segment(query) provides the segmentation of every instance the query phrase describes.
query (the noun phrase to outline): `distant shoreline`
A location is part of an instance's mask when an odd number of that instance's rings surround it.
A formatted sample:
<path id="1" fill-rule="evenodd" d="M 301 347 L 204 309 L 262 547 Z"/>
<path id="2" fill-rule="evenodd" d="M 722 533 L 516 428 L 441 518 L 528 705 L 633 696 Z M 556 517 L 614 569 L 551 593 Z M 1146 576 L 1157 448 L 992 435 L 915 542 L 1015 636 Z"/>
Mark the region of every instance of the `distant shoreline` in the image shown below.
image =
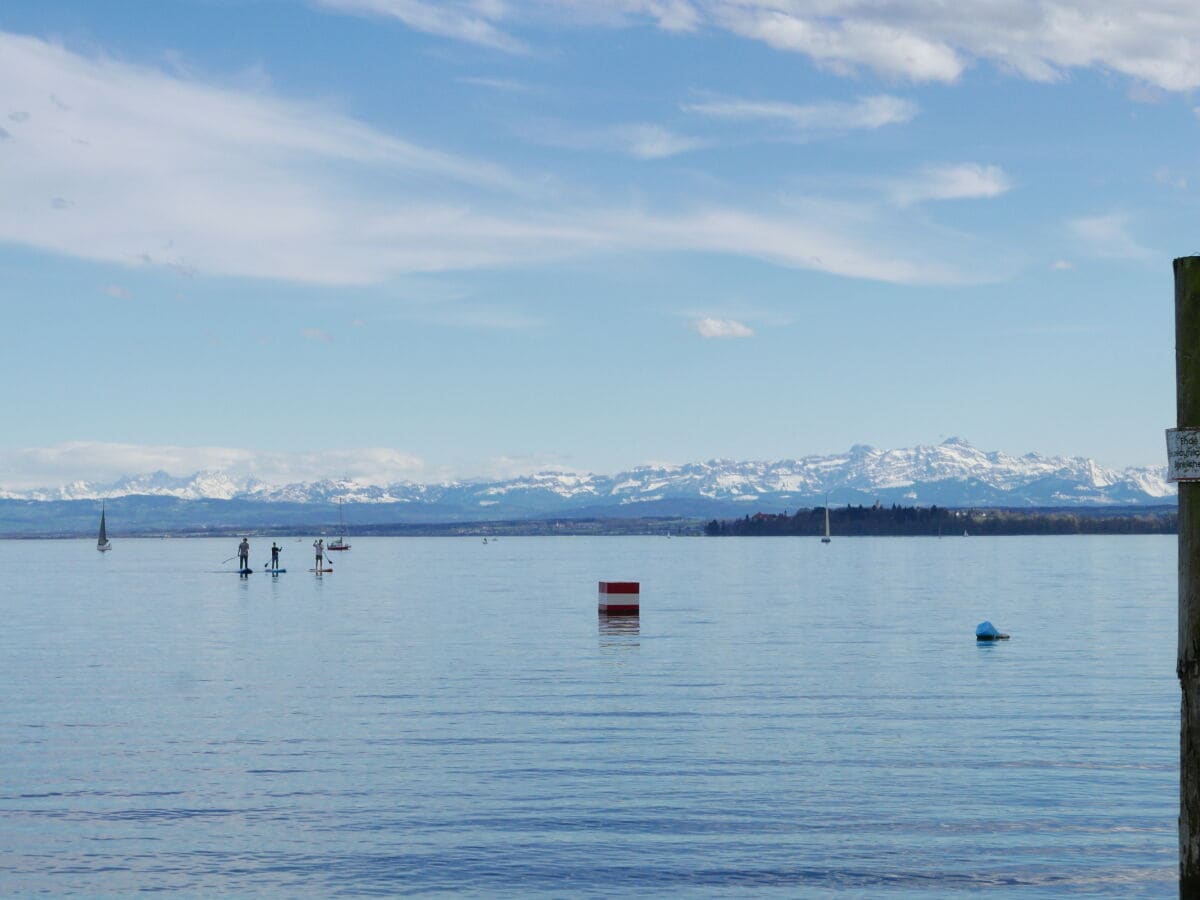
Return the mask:
<path id="1" fill-rule="evenodd" d="M 515 536 L 703 536 L 704 518 L 648 518 L 644 519 L 561 519 L 436 523 L 398 523 L 360 526 L 348 531 L 347 541 L 363 537 L 492 537 Z M 336 534 L 337 528 L 322 524 L 278 527 L 248 526 L 244 524 L 170 529 L 132 529 L 121 532 L 109 527 L 109 539 L 168 539 L 252 537 L 271 538 L 330 536 Z M 5 540 L 68 540 L 96 538 L 91 531 L 51 532 L 27 531 L 0 535 Z"/>
<path id="2" fill-rule="evenodd" d="M 1020 509 L 983 507 L 964 509 L 929 507 L 877 506 L 829 507 L 830 533 L 835 536 L 922 536 L 927 537 L 1098 534 L 1177 534 L 1178 510 L 1176 506 L 1121 508 L 1108 507 Z M 795 515 L 758 513 L 738 519 L 711 519 L 703 529 L 708 536 L 793 536 L 814 537 L 824 534 L 825 512 L 823 507 L 796 511 Z"/>
<path id="3" fill-rule="evenodd" d="M 830 506 L 831 531 L 834 537 L 917 537 L 996 536 L 1088 534 L 1177 534 L 1177 508 L 1173 506 L 1122 508 L 1105 507 L 1022 509 L 990 508 L 955 509 L 934 507 L 838 507 Z M 627 536 L 685 537 L 712 536 L 735 537 L 779 536 L 816 537 L 824 532 L 824 509 L 818 506 L 791 514 L 757 513 L 729 519 L 709 519 L 694 517 L 603 518 L 554 518 L 530 520 L 367 524 L 351 529 L 347 538 L 382 537 Z M 122 530 L 110 526 L 109 539 L 159 539 L 230 538 L 245 535 L 261 538 L 291 538 L 335 535 L 337 528 L 326 523 L 272 526 L 224 523 L 168 528 L 145 527 Z M 14 530 L 0 536 L 4 540 L 73 540 L 95 538 L 92 530 Z"/>

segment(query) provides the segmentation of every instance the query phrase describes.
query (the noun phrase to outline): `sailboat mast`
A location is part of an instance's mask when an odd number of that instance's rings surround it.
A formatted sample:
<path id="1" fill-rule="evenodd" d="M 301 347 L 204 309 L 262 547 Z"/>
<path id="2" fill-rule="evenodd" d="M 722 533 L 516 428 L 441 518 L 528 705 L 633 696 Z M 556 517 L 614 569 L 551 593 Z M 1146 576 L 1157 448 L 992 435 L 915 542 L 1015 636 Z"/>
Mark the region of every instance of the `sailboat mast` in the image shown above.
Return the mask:
<path id="1" fill-rule="evenodd" d="M 97 548 L 102 551 L 109 550 L 109 545 L 106 533 L 106 521 L 104 500 L 102 500 L 102 512 L 97 543 Z"/>

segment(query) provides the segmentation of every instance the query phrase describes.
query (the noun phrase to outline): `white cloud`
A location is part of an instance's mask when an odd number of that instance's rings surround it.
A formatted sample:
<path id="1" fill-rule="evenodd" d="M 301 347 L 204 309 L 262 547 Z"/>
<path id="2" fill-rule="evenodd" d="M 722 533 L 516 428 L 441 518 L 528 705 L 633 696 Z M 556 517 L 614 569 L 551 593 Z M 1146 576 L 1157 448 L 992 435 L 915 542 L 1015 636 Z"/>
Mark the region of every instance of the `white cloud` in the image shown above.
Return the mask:
<path id="1" fill-rule="evenodd" d="M 835 72 L 848 74 L 862 69 L 917 82 L 954 82 L 973 63 L 981 61 L 1032 80 L 1054 82 L 1074 69 L 1095 68 L 1119 72 L 1148 87 L 1181 92 L 1200 87 L 1200 20 L 1193 3 L 1182 0 L 1013 0 L 971 3 L 951 8 L 942 0 L 655 0 L 510 0 L 504 3 L 430 2 L 411 0 L 323 0 L 329 7 L 391 15 L 418 29 L 504 49 L 517 40 L 498 28 L 532 21 L 577 27 L 594 25 L 621 27 L 648 21 L 665 30 L 688 33 L 705 29 L 723 30 L 783 51 L 798 53 Z M 1134 96 L 1148 96 L 1140 87 Z"/>
<path id="2" fill-rule="evenodd" d="M 0 489 L 17 490 L 59 486 L 78 480 L 105 482 L 161 470 L 175 477 L 185 477 L 204 470 L 219 470 L 237 478 L 255 477 L 274 485 L 342 476 L 371 484 L 384 484 L 407 480 L 439 480 L 447 477 L 444 471 L 430 468 L 420 457 L 392 448 L 368 448 L 303 452 L 266 451 L 224 447 L 196 447 L 79 441 L 44 447 L 0 451 Z"/>
<path id="3" fill-rule="evenodd" d="M 303 336 L 309 340 L 327 343 L 333 343 L 333 336 L 323 329 L 312 327 L 303 329 Z"/>
<path id="4" fill-rule="evenodd" d="M 671 31 L 688 31 L 695 30 L 701 22 L 700 14 L 692 3 L 682 0 L 626 0 L 627 6 L 644 8 L 645 12 L 655 18 L 661 28 Z"/>
<path id="5" fill-rule="evenodd" d="M 1068 271 L 1073 269 L 1073 264 L 1067 260 L 1059 259 L 1051 263 L 1050 268 L 1056 271 Z"/>
<path id="6" fill-rule="evenodd" d="M 498 166 L 421 147 L 320 107 L 257 92 L 210 85 L 105 58 L 87 58 L 41 40 L 0 33 L 0 76 L 9 106 L 24 113 L 0 148 L 0 240 L 73 256 L 131 266 L 158 265 L 184 275 L 211 274 L 342 285 L 378 283 L 409 273 L 531 263 L 606 252 L 694 251 L 744 255 L 784 265 L 870 279 L 914 283 L 962 280 L 955 267 L 903 248 L 912 235 L 858 221 L 792 208 L 770 213 L 692 203 L 689 208 L 636 210 L 571 205 L 569 190 L 548 196 Z M 642 158 L 660 158 L 694 146 L 694 140 L 651 126 L 633 126 L 607 133 L 612 147 Z M 53 209 L 53 197 L 71 197 L 70 209 Z"/>
<path id="7" fill-rule="evenodd" d="M 458 82 L 505 93 L 520 94 L 539 93 L 541 89 L 533 85 L 514 79 L 480 76 L 467 76 L 456 79 Z"/>
<path id="8" fill-rule="evenodd" d="M 131 298 L 131 293 L 125 288 L 118 285 L 108 285 L 103 288 L 103 293 L 114 299 L 127 300 Z"/>
<path id="9" fill-rule="evenodd" d="M 549 470 L 569 471 L 560 455 L 550 453 L 463 460 L 452 466 L 427 464 L 420 456 L 395 448 L 375 447 L 293 452 L 212 446 L 149 445 L 88 441 L 73 441 L 45 447 L 0 450 L 0 492 L 59 488 L 79 481 L 102 485 L 141 475 L 163 472 L 174 478 L 187 478 L 199 472 L 220 472 L 234 479 L 256 479 L 273 486 L 342 478 L 361 484 L 386 485 L 401 482 L 435 483 L 455 480 L 512 478 Z"/>
<path id="10" fill-rule="evenodd" d="M 1153 174 L 1155 181 L 1166 186 L 1179 190 L 1186 190 L 1188 186 L 1188 180 L 1186 176 L 1179 174 L 1164 166 L 1157 168 Z"/>
<path id="11" fill-rule="evenodd" d="M 965 66 L 954 48 L 937 36 L 916 29 L 891 24 L 882 17 L 876 18 L 857 9 L 845 16 L 823 14 L 816 9 L 806 14 L 794 14 L 786 9 L 794 4 L 757 2 L 709 3 L 713 23 L 744 37 L 764 42 L 776 49 L 799 52 L 836 71 L 847 72 L 862 65 L 884 74 L 902 76 L 918 82 L 931 81 L 954 82 Z M 823 6 L 850 6 L 834 2 Z"/>
<path id="12" fill-rule="evenodd" d="M 1112 259 L 1128 259 L 1137 260 L 1152 257 L 1152 251 L 1140 244 L 1128 231 L 1128 217 L 1120 212 L 1101 216 L 1076 218 L 1067 223 L 1068 232 L 1082 245 L 1085 251 L 1094 256 Z"/>
<path id="13" fill-rule="evenodd" d="M 609 221 L 612 233 L 626 235 L 631 246 L 675 250 L 702 250 L 750 256 L 792 268 L 809 269 L 856 278 L 906 284 L 929 283 L 962 283 L 979 279 L 979 273 L 968 275 L 949 265 L 894 252 L 882 238 L 850 237 L 844 224 L 830 215 L 831 209 L 820 206 L 791 215 L 767 215 L 717 208 L 674 217 L 628 214 Z"/>
<path id="14" fill-rule="evenodd" d="M 694 31 L 704 23 L 704 17 L 699 4 L 690 0 L 527 0 L 523 3 L 507 4 L 511 19 L 523 15 L 541 20 L 566 18 L 572 26 L 598 25 L 608 27 L 619 27 L 628 25 L 642 19 L 649 19 L 665 30 L 676 32 Z"/>
<path id="15" fill-rule="evenodd" d="M 677 134 L 663 127 L 651 124 L 634 124 L 618 129 L 616 135 L 623 143 L 627 153 L 641 159 L 662 159 L 697 149 L 703 146 L 703 142 L 697 139 Z"/>
<path id="16" fill-rule="evenodd" d="M 1160 88 L 1140 81 L 1134 81 L 1126 90 L 1126 95 L 1131 102 L 1147 105 L 1159 104 L 1165 101 L 1168 96 L 1167 92 Z"/>
<path id="17" fill-rule="evenodd" d="M 87 59 L 39 40 L 0 33 L 0 77 L 8 102 L 30 112 L 0 147 L 0 239 L 83 257 L 132 265 L 157 264 L 193 271 L 335 283 L 373 282 L 399 271 L 441 268 L 452 261 L 418 244 L 406 244 L 395 220 L 419 218 L 432 206 L 435 221 L 456 219 L 454 204 L 462 191 L 509 193 L 520 185 L 499 167 L 419 147 L 324 109 L 249 92 L 210 86 L 106 59 Z M 466 265 L 494 259 L 497 253 L 481 241 L 453 255 Z M 49 200 L 62 195 L 74 198 L 71 209 L 53 210 Z M 371 186 L 385 194 L 384 202 L 371 195 Z"/>
<path id="18" fill-rule="evenodd" d="M 547 146 L 574 150 L 616 153 L 644 160 L 663 159 L 704 147 L 705 143 L 699 139 L 676 133 L 662 126 L 651 123 L 630 123 L 601 128 L 588 128 L 572 123 L 545 120 L 525 126 L 523 133 L 528 140 Z"/>
<path id="19" fill-rule="evenodd" d="M 703 338 L 746 338 L 754 336 L 754 331 L 747 325 L 737 320 L 707 317 L 696 320 L 692 323 L 693 329 Z"/>
<path id="20" fill-rule="evenodd" d="M 562 455 L 552 453 L 542 453 L 495 457 L 484 461 L 472 470 L 471 479 L 502 480 L 521 477 L 546 472 L 557 472 L 575 475 L 576 470 L 564 465 Z"/>
<path id="21" fill-rule="evenodd" d="M 520 41 L 498 29 L 492 21 L 503 13 L 504 5 L 497 3 L 483 4 L 450 0 L 437 0 L 431 3 L 426 0 L 316 0 L 320 5 L 336 11 L 396 19 L 414 30 L 468 42 L 512 53 L 524 52 L 526 46 Z"/>
<path id="22" fill-rule="evenodd" d="M 909 179 L 894 184 L 892 190 L 893 200 L 903 206 L 930 200 L 981 199 L 996 197 L 1008 191 L 1012 184 L 999 166 L 968 163 L 954 164 L 928 166 Z"/>
<path id="23" fill-rule="evenodd" d="M 876 129 L 886 125 L 908 122 L 917 115 L 918 107 L 912 101 L 889 95 L 861 97 L 853 103 L 830 101 L 807 104 L 739 99 L 716 99 L 683 105 L 685 111 L 714 118 L 741 121 L 762 121 L 787 126 L 800 133 L 825 132 L 838 132 L 862 129 Z"/>

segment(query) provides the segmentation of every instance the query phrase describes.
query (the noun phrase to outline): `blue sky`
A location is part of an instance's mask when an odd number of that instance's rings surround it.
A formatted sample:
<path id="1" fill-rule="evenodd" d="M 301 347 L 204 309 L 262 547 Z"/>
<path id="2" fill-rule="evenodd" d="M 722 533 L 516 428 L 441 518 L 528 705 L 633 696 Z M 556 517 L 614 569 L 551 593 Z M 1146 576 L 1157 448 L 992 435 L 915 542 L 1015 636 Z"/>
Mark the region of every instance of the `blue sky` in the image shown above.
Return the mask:
<path id="1" fill-rule="evenodd" d="M 1162 463 L 1162 430 L 1173 423 L 1172 257 L 1198 252 L 1200 14 L 1189 3 L 1025 0 L 948 9 L 936 0 L 564 0 L 46 3 L 9 0 L 0 9 L 0 340 L 7 413 L 0 435 L 0 486 L 32 486 L 165 468 L 179 475 L 207 466 L 256 471 L 267 479 L 325 475 L 387 480 L 514 474 L 549 466 L 609 472 L 644 462 L 779 458 L 844 450 L 856 442 L 896 448 L 962 435 L 984 449 L 1088 455 L 1115 466 Z"/>

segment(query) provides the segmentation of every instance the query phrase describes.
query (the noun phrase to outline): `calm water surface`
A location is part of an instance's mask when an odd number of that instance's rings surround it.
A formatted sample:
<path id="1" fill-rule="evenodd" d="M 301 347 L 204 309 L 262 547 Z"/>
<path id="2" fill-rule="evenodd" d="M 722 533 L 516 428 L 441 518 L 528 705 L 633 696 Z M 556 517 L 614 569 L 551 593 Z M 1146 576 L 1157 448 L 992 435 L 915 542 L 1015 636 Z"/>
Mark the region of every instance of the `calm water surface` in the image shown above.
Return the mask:
<path id="1" fill-rule="evenodd" d="M 1167 537 L 834 539 L 573 538 L 359 539 L 322 578 L 308 573 L 310 542 L 283 541 L 287 575 L 239 577 L 221 568 L 237 541 L 115 539 L 107 556 L 82 541 L 0 543 L 0 894 L 120 895 L 134 890 L 298 896 L 424 893 L 495 895 L 941 896 L 981 892 L 1027 896 L 1165 897 L 1175 894 L 1178 691 L 1175 681 L 1175 539 Z M 642 616 L 606 623 L 596 615 L 597 580 L 641 580 Z M 985 617 L 1013 635 L 1005 644 L 976 645 L 972 629 Z M 251 559 L 261 566 L 270 542 L 255 539 Z"/>

